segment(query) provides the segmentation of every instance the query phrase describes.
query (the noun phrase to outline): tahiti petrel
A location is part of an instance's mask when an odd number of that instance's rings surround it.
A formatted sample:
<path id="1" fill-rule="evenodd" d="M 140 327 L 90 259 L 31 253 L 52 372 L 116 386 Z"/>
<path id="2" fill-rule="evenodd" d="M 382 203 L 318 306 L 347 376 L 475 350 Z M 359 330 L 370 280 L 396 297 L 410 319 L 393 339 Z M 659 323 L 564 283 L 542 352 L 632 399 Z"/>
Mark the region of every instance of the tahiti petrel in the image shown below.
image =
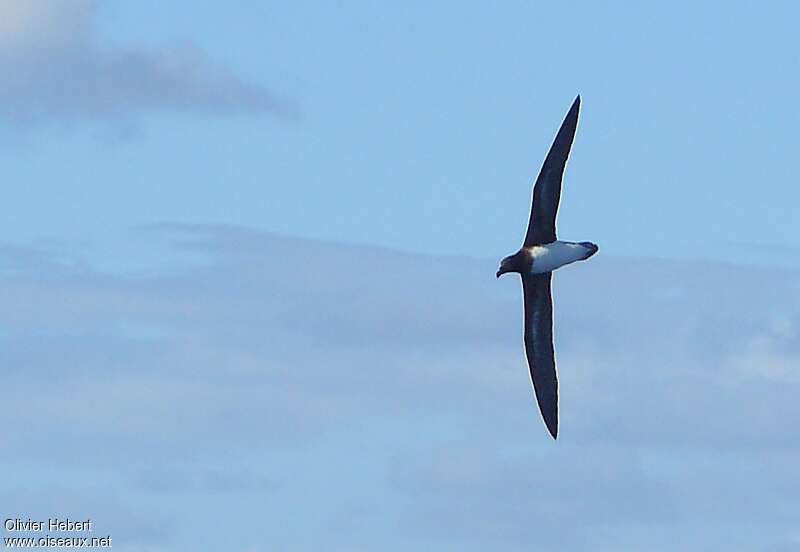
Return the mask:
<path id="1" fill-rule="evenodd" d="M 553 438 L 557 438 L 558 426 L 558 382 L 554 356 L 551 284 L 552 271 L 562 266 L 578 261 L 587 259 L 597 252 L 598 246 L 589 242 L 574 242 L 558 241 L 556 237 L 556 220 L 561 190 L 562 178 L 576 130 L 581 96 L 577 96 L 557 134 L 534 185 L 532 205 L 528 227 L 522 248 L 516 253 L 503 259 L 496 276 L 515 271 L 521 275 L 524 299 L 524 341 L 531 379 L 543 419 Z"/>

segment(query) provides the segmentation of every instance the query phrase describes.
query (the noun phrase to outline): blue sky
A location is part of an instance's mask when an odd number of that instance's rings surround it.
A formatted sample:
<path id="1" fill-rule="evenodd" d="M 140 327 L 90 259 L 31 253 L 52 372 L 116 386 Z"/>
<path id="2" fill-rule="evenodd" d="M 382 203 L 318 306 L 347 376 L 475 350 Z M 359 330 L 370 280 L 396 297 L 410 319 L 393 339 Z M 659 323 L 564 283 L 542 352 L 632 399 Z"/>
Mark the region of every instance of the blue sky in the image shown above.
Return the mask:
<path id="1" fill-rule="evenodd" d="M 411 3 L 390 7 L 376 3 L 142 2 L 7 0 L 0 4 L 0 174 L 0 368 L 3 372 L 0 453 L 0 517 L 91 517 L 121 552 L 238 551 L 728 550 L 782 552 L 800 550 L 798 391 L 800 383 L 800 304 L 796 169 L 798 66 L 794 5 L 727 3 L 724 8 L 676 2 L 646 7 L 624 3 Z M 598 242 L 602 252 L 587 263 L 565 269 L 555 277 L 556 334 L 562 393 L 560 441 L 550 441 L 536 411 L 522 354 L 519 282 L 494 279 L 497 259 L 518 247 L 528 217 L 530 187 L 557 127 L 576 92 L 583 96 L 583 115 L 566 177 L 559 224 L 561 238 Z"/>
<path id="2" fill-rule="evenodd" d="M 509 3 L 501 9 L 482 3 L 409 3 L 393 8 L 373 3 L 237 3 L 236 8 L 220 8 L 216 3 L 126 2 L 100 6 L 84 2 L 55 2 L 64 13 L 56 26 L 80 45 L 71 50 L 55 39 L 43 57 L 74 66 L 74 79 L 102 83 L 52 106 L 52 94 L 31 97 L 31 89 L 58 89 L 60 80 L 46 72 L 5 93 L 4 179 L 15 183 L 4 199 L 2 231 L 12 241 L 59 236 L 87 240 L 137 224 L 170 221 L 237 224 L 287 235 L 383 245 L 419 252 L 497 256 L 516 246 L 527 214 L 530 186 L 557 126 L 575 94 L 582 93 L 584 108 L 560 218 L 564 237 L 595 240 L 610 254 L 727 259 L 797 262 L 793 215 L 798 198 L 793 176 L 797 121 L 798 59 L 793 52 L 794 10 L 789 3 L 764 9 L 749 3 L 727 3 L 725 9 L 679 2 L 644 8 L 624 3 Z M 148 73 L 131 58 L 136 55 L 172 74 Z M 28 60 L 19 45 L 9 56 L 15 69 Z M 45 112 L 31 121 L 19 121 L 20 114 L 38 108 Z M 770 253 L 753 253 L 759 243 L 778 248 Z M 114 73 L 101 63 L 114 60 Z"/>

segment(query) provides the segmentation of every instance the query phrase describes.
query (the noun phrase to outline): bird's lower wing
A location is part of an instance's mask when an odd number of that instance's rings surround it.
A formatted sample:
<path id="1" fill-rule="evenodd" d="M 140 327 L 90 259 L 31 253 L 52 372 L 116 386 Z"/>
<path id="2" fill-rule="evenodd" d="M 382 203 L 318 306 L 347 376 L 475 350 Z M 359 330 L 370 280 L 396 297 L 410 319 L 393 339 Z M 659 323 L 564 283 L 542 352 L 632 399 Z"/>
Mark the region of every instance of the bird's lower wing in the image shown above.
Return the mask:
<path id="1" fill-rule="evenodd" d="M 553 438 L 557 438 L 558 426 L 558 384 L 553 345 L 553 313 L 551 289 L 552 271 L 542 274 L 522 275 L 524 299 L 524 341 L 531 378 L 537 400 L 544 422 Z"/>

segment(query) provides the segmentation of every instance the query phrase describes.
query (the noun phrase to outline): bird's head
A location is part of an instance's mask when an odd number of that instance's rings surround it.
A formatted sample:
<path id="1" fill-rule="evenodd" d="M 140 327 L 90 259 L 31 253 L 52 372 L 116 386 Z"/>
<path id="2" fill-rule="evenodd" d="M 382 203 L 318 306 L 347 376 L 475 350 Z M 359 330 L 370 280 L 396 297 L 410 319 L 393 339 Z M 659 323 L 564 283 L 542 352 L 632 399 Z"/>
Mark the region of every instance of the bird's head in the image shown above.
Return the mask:
<path id="1" fill-rule="evenodd" d="M 500 266 L 496 274 L 497 278 L 506 273 L 514 272 L 521 273 L 524 271 L 525 265 L 525 259 L 523 251 L 521 250 L 513 255 L 506 257 L 501 261 Z"/>

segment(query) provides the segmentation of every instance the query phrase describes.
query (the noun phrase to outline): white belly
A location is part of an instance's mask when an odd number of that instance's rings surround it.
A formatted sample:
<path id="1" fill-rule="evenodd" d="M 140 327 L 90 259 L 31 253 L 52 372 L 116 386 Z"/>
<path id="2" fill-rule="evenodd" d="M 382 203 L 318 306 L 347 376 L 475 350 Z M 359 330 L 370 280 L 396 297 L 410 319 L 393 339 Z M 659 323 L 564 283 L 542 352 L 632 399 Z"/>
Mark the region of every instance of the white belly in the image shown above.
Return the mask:
<path id="1" fill-rule="evenodd" d="M 533 274 L 548 272 L 552 271 L 560 267 L 586 258 L 589 251 L 586 247 L 578 243 L 557 241 L 549 244 L 532 246 L 530 250 L 533 257 L 533 262 L 531 270 Z"/>

